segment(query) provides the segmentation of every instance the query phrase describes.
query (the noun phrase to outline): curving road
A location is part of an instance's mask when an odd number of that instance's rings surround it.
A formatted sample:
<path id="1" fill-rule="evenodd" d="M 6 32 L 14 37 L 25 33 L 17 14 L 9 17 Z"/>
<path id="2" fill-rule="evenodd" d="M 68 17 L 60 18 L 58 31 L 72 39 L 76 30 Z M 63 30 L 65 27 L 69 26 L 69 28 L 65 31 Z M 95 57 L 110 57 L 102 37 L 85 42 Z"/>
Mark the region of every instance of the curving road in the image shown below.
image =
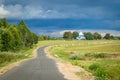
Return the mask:
<path id="1" fill-rule="evenodd" d="M 44 49 L 46 47 L 43 47 L 37 50 L 38 54 L 37 58 L 26 61 L 21 63 L 20 66 L 16 67 L 15 67 L 4 74 L 2 75 L 0 75 L 0 80 L 67 80 L 65 79 L 64 79 L 64 75 L 63 75 L 59 72 L 57 67 L 56 66 L 56 62 L 53 60 L 48 58 L 45 54 Z"/>

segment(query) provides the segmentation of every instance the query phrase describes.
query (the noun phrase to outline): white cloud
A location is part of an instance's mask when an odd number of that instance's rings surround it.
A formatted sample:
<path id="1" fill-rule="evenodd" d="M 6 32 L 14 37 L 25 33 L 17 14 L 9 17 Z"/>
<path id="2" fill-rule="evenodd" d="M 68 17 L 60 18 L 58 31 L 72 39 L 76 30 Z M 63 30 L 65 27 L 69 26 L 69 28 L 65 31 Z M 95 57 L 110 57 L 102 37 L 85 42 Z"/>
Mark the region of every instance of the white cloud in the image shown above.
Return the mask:
<path id="1" fill-rule="evenodd" d="M 25 5 L 25 6 L 18 4 L 14 5 L 8 5 L 4 7 L 1 6 L 0 8 L 1 12 L 0 10 L 1 13 L 0 14 L 3 14 L 0 16 L 5 16 L 9 18 L 26 18 L 24 19 L 28 18 L 26 19 L 33 18 L 79 18 L 83 19 L 92 18 L 103 18 L 104 14 L 102 13 L 104 12 L 102 8 L 98 7 L 93 7 L 87 8 L 89 7 L 85 8 L 79 8 L 79 6 L 65 6 L 63 10 L 63 7 L 62 10 L 59 6 L 59 8 L 47 9 L 45 9 L 39 5 L 40 6 Z"/>
<path id="2" fill-rule="evenodd" d="M 4 5 L 1 5 L 0 8 L 0 17 L 4 17 L 8 15 L 9 14 L 9 10 L 8 12 L 4 7 Z"/>

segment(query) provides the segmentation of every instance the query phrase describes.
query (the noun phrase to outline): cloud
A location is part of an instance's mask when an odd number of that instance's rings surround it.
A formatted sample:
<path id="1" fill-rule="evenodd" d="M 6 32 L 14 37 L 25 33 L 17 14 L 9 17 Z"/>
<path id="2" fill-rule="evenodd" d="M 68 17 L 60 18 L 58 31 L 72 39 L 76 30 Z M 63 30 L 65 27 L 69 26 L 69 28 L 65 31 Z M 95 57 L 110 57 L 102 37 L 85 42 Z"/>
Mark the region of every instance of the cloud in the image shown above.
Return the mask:
<path id="1" fill-rule="evenodd" d="M 1 11 L 0 12 L 2 12 L 1 15 L 2 16 L 6 15 L 6 17 L 11 18 L 21 18 L 19 19 L 23 18 L 25 19 L 40 18 L 63 18 L 68 17 L 67 14 L 65 14 L 55 10 L 48 10 L 50 9 L 47 10 L 43 9 L 40 5 L 39 7 L 35 6 L 31 6 L 29 5 L 23 6 L 19 4 L 15 4 L 17 5 L 9 5 L 5 6 L 6 10 L 2 7 L 0 9 Z"/>
<path id="2" fill-rule="evenodd" d="M 4 17 L 8 15 L 9 14 L 9 10 L 8 12 L 4 7 L 4 5 L 1 5 L 0 8 L 0 17 Z"/>
<path id="3" fill-rule="evenodd" d="M 113 19 L 120 18 L 119 16 L 120 12 L 119 10 L 120 8 L 120 1 L 118 0 L 98 0 L 100 1 L 92 0 L 70 0 L 72 1 L 66 0 L 34 0 L 16 0 L 0 0 L 5 6 L 10 13 L 7 17 L 14 18 L 21 18 L 21 17 L 29 19 L 27 18 L 72 18 L 89 19 Z"/>
<path id="4" fill-rule="evenodd" d="M 53 9 L 45 9 L 41 6 L 33 6 L 27 5 L 25 6 L 18 4 L 14 5 L 9 5 L 5 6 L 6 10 L 5 11 L 4 7 L 1 7 L 0 9 L 3 11 L 1 11 L 2 13 L 0 14 L 5 14 L 0 16 L 5 16 L 6 14 L 6 17 L 11 18 L 23 18 L 27 19 L 34 18 L 79 18 L 83 19 L 96 18 L 103 18 L 101 17 L 105 15 L 101 12 L 105 12 L 101 9 L 103 8 L 98 7 L 94 8 L 95 7 L 87 8 L 80 8 L 77 6 L 64 6 L 64 8 L 65 10 L 62 9 L 62 11 L 60 7 Z"/>

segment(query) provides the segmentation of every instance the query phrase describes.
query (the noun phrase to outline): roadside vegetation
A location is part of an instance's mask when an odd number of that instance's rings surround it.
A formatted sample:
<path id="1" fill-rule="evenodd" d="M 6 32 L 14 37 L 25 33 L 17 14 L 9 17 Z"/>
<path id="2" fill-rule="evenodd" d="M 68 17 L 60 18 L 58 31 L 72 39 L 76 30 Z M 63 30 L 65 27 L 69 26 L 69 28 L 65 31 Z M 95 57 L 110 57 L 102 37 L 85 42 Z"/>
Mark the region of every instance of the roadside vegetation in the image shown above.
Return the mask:
<path id="1" fill-rule="evenodd" d="M 95 77 L 95 80 L 120 80 L 120 74 L 119 76 L 120 72 L 120 41 L 118 40 L 98 40 L 88 41 L 82 40 L 84 41 L 66 41 L 72 44 L 69 44 L 57 46 L 51 49 L 51 51 L 52 55 L 58 58 L 62 58 L 62 59 L 70 62 L 74 65 L 80 66 L 81 67 L 92 73 Z M 80 75 L 79 71 L 77 74 L 79 73 Z"/>
<path id="2" fill-rule="evenodd" d="M 4 18 L 0 20 L 0 67 L 4 66 L 12 62 L 13 62 L 23 59 L 30 57 L 30 56 L 32 52 L 30 52 L 33 48 L 34 50 L 34 48 L 38 42 L 38 36 L 34 33 L 30 31 L 28 27 L 22 19 L 18 25 L 8 23 L 7 19 L 5 18 Z"/>

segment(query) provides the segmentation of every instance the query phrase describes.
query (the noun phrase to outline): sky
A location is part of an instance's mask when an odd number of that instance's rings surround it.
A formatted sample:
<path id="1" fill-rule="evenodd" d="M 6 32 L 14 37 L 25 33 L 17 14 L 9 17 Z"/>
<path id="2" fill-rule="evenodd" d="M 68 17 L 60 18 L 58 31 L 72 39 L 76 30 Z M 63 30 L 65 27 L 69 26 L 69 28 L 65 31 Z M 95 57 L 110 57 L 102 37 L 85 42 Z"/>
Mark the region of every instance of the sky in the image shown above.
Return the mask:
<path id="1" fill-rule="evenodd" d="M 22 19 L 24 19 L 27 24 L 32 31 L 39 34 L 43 34 L 57 36 L 61 35 L 64 31 L 69 31 L 67 30 L 74 31 L 87 31 L 96 32 L 96 31 L 101 33 L 104 34 L 107 32 L 108 32 L 114 35 L 120 35 L 120 0 L 0 0 L 0 18 L 2 18 L 6 17 L 10 23 L 13 23 L 18 24 L 18 22 Z"/>

